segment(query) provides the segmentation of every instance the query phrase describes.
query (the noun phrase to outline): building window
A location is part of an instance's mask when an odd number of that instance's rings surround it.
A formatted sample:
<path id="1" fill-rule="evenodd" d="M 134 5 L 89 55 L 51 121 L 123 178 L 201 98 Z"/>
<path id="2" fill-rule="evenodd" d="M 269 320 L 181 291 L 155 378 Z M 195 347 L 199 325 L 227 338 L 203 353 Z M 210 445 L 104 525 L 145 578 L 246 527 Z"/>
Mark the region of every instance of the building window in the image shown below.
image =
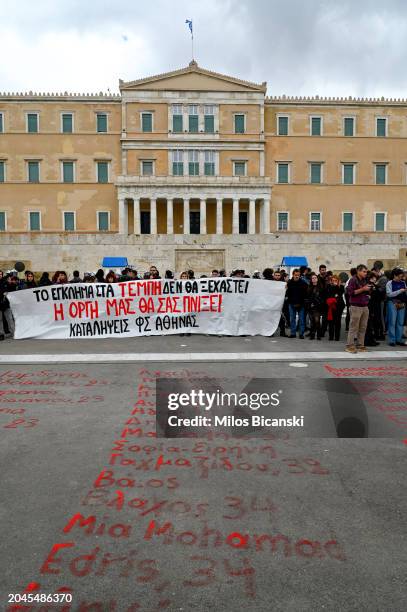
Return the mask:
<path id="1" fill-rule="evenodd" d="M 354 135 L 354 118 L 352 117 L 345 117 L 344 120 L 343 131 L 344 129 L 344 136 L 351 137 L 355 136 Z"/>
<path id="2" fill-rule="evenodd" d="M 72 133 L 73 131 L 73 114 L 71 113 L 63 113 L 62 116 L 62 133 Z"/>
<path id="3" fill-rule="evenodd" d="M 376 136 L 379 137 L 386 137 L 387 135 L 387 118 L 376 118 Z"/>
<path id="4" fill-rule="evenodd" d="M 0 211 L 0 231 L 6 231 L 6 214 L 4 211 Z"/>
<path id="5" fill-rule="evenodd" d="M 173 160 L 172 174 L 175 176 L 183 176 L 184 172 L 183 161 L 183 151 L 181 150 L 174 150 L 172 154 Z"/>
<path id="6" fill-rule="evenodd" d="M 386 213 L 382 212 L 376 212 L 375 215 L 375 231 L 382 232 L 386 230 Z"/>
<path id="7" fill-rule="evenodd" d="M 314 184 L 320 184 L 322 181 L 322 164 L 320 163 L 319 163 L 314 162 L 310 163 L 310 182 Z"/>
<path id="8" fill-rule="evenodd" d="M 39 212 L 29 212 L 29 230 L 32 231 L 40 231 L 41 229 L 41 213 Z"/>
<path id="9" fill-rule="evenodd" d="M 140 233 L 143 234 L 151 234 L 151 215 L 150 211 L 146 211 L 144 210 L 140 212 Z"/>
<path id="10" fill-rule="evenodd" d="M 235 114 L 234 117 L 234 130 L 236 134 L 241 134 L 245 133 L 245 115 L 243 114 Z"/>
<path id="11" fill-rule="evenodd" d="M 152 121 L 153 116 L 152 113 L 148 112 L 143 112 L 141 116 L 142 132 L 152 132 L 152 125 L 153 119 Z"/>
<path id="12" fill-rule="evenodd" d="M 312 118 L 311 116 L 311 135 L 314 136 L 321 136 L 322 134 L 322 117 L 317 116 L 313 116 Z"/>
<path id="13" fill-rule="evenodd" d="M 28 164 L 28 182 L 33 183 L 38 183 L 40 180 L 39 162 L 37 161 L 28 161 L 27 166 Z"/>
<path id="14" fill-rule="evenodd" d="M 214 106 L 210 105 L 206 105 L 205 107 L 204 105 L 204 132 L 207 133 L 214 133 L 215 129 L 214 128 Z"/>
<path id="15" fill-rule="evenodd" d="M 72 161 L 66 161 L 62 162 L 62 181 L 65 183 L 73 183 L 74 181 L 74 162 Z"/>
<path id="16" fill-rule="evenodd" d="M 246 176 L 246 162 L 244 161 L 235 161 L 234 164 L 234 176 Z"/>
<path id="17" fill-rule="evenodd" d="M 4 161 L 0 161 L 0 183 L 6 182 L 5 181 L 5 163 Z"/>
<path id="18" fill-rule="evenodd" d="M 152 176 L 154 173 L 154 162 L 151 160 L 143 160 L 142 163 L 142 175 L 145 176 Z"/>
<path id="19" fill-rule="evenodd" d="M 73 212 L 63 212 L 64 231 L 75 231 L 75 213 Z"/>
<path id="20" fill-rule="evenodd" d="M 190 150 L 188 153 L 188 174 L 191 176 L 198 176 L 199 174 L 199 152 L 196 150 Z"/>
<path id="21" fill-rule="evenodd" d="M 381 185 L 386 184 L 387 180 L 387 165 L 385 164 L 375 164 L 375 182 L 377 185 Z"/>
<path id="22" fill-rule="evenodd" d="M 287 231 L 288 229 L 288 212 L 278 212 L 277 215 L 277 230 L 280 231 Z"/>
<path id="23" fill-rule="evenodd" d="M 343 212 L 343 220 L 342 227 L 343 231 L 353 231 L 353 213 L 351 212 Z"/>
<path id="24" fill-rule="evenodd" d="M 278 116 L 277 120 L 278 124 L 278 129 L 277 131 L 278 135 L 283 136 L 287 136 L 288 134 L 288 116 Z"/>
<path id="25" fill-rule="evenodd" d="M 343 184 L 347 184 L 350 185 L 354 184 L 354 165 L 355 164 L 352 163 L 348 164 L 344 164 L 342 165 L 343 177 Z"/>
<path id="26" fill-rule="evenodd" d="M 198 131 L 198 106 L 196 105 L 189 105 L 188 110 L 188 122 L 189 132 L 192 133 L 197 133 Z"/>
<path id="27" fill-rule="evenodd" d="M 289 181 L 289 164 L 287 163 L 278 163 L 277 166 L 277 182 L 280 183 L 288 183 Z"/>
<path id="28" fill-rule="evenodd" d="M 101 161 L 97 162 L 97 182 L 100 183 L 108 183 L 109 179 L 109 162 L 104 161 Z"/>
<path id="29" fill-rule="evenodd" d="M 204 156 L 204 172 L 205 176 L 214 176 L 215 174 L 215 152 L 213 151 L 205 151 Z"/>
<path id="30" fill-rule="evenodd" d="M 239 211 L 239 234 L 247 234 L 248 232 L 248 212 L 246 211 Z"/>
<path id="31" fill-rule="evenodd" d="M 109 212 L 102 211 L 98 211 L 97 215 L 98 229 L 100 231 L 109 231 L 110 221 L 109 216 Z"/>
<path id="32" fill-rule="evenodd" d="M 183 112 L 182 105 L 173 105 L 172 108 L 172 128 L 173 132 L 179 133 L 183 131 Z"/>
<path id="33" fill-rule="evenodd" d="M 200 234 L 200 211 L 190 211 L 190 234 Z"/>
<path id="34" fill-rule="evenodd" d="M 4 114 L 2 113 L 0 113 L 0 133 L 3 133 L 4 131 Z"/>
<path id="35" fill-rule="evenodd" d="M 38 133 L 39 129 L 38 113 L 27 113 L 27 132 L 30 133 Z"/>
<path id="36" fill-rule="evenodd" d="M 105 113 L 97 113 L 96 119 L 97 125 L 97 132 L 99 133 L 103 133 L 107 132 L 107 114 Z"/>
<path id="37" fill-rule="evenodd" d="M 310 215 L 310 230 L 313 231 L 320 231 L 321 229 L 321 213 L 319 212 L 311 212 Z"/>

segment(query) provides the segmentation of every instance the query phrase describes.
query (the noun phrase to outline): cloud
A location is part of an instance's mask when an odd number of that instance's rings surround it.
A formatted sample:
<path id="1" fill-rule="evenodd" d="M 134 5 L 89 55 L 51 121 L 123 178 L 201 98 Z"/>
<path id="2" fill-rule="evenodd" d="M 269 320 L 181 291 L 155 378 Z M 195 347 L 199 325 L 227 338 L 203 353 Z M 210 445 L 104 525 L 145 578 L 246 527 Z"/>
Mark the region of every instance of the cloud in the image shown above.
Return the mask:
<path id="1" fill-rule="evenodd" d="M 81 91 L 117 90 L 118 79 L 131 80 L 186 66 L 191 58 L 191 39 L 185 19 L 192 19 L 194 24 L 195 56 L 200 65 L 210 69 L 257 82 L 268 80 L 268 93 L 272 95 L 349 95 L 405 97 L 407 89 L 405 62 L 407 47 L 407 14 L 404 0 L 389 0 L 385 3 L 377 0 L 306 0 L 204 0 L 179 0 L 175 5 L 167 0 L 156 0 L 148 4 L 131 0 L 86 0 L 66 0 L 60 3 L 54 0 L 20 1 L 3 0 L 4 7 L 0 30 L 0 51 L 3 57 L 13 58 L 13 62 L 2 62 L 0 68 L 0 90 L 60 90 Z"/>

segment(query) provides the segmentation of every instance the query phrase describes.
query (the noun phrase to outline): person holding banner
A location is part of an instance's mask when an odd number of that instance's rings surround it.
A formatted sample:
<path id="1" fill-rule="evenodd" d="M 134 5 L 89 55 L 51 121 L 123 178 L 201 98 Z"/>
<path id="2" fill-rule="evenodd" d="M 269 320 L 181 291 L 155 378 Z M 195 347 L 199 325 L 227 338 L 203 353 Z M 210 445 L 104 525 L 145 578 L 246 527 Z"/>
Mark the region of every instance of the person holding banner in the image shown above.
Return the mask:
<path id="1" fill-rule="evenodd" d="M 282 311 L 279 323 L 280 337 L 286 337 L 286 331 L 285 333 L 286 324 L 289 320 L 288 307 L 287 301 L 285 296 Z M 270 280 L 277 282 L 286 282 L 282 277 L 281 272 L 278 270 L 273 271 L 272 269 L 268 268 L 263 271 L 264 278 L 267 278 L 266 273 L 268 274 L 272 273 Z"/>
<path id="2" fill-rule="evenodd" d="M 37 287 L 37 283 L 35 282 L 34 275 L 32 271 L 27 270 L 24 274 L 25 274 L 25 281 L 22 281 L 19 287 L 20 290 L 33 288 Z"/>
<path id="3" fill-rule="evenodd" d="M 9 334 L 12 338 L 14 335 L 15 327 L 14 318 L 12 313 L 7 295 L 16 291 L 18 283 L 18 278 L 15 271 L 7 275 L 6 282 L 3 282 L 0 287 L 0 341 L 5 340 L 5 332 L 3 320 L 3 315 L 9 331 Z"/>

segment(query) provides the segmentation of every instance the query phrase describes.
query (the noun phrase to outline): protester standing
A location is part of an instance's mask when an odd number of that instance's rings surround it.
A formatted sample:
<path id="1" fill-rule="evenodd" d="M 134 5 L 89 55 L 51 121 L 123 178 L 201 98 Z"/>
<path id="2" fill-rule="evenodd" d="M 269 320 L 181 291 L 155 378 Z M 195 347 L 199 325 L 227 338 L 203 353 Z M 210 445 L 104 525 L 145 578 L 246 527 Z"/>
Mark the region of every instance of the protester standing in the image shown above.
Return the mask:
<path id="1" fill-rule="evenodd" d="M 269 280 L 276 282 L 286 282 L 281 278 L 281 274 L 279 270 L 274 271 L 270 268 L 266 268 L 263 272 L 264 279 Z M 285 329 L 286 327 L 286 318 L 288 318 L 286 314 L 285 309 L 286 300 L 285 299 L 279 323 L 280 337 L 286 337 Z"/>
<path id="2" fill-rule="evenodd" d="M 305 324 L 305 302 L 307 295 L 307 284 L 301 280 L 299 269 L 294 269 L 293 272 L 292 277 L 287 284 L 287 298 L 289 309 L 291 334 L 290 338 L 296 338 L 297 315 L 298 315 L 299 327 L 299 338 L 304 340 Z"/>
<path id="3" fill-rule="evenodd" d="M 81 278 L 80 279 L 80 274 L 78 270 L 74 270 L 73 273 L 73 278 L 68 282 L 73 283 L 81 283 L 83 282 Z"/>
<path id="4" fill-rule="evenodd" d="M 6 278 L 6 282 L 2 284 L 0 292 L 0 341 L 5 340 L 5 332 L 3 322 L 3 315 L 6 322 L 10 336 L 14 336 L 15 327 L 14 318 L 10 307 L 10 303 L 7 296 L 8 294 L 17 290 L 18 282 L 17 272 L 10 272 Z"/>
<path id="5" fill-rule="evenodd" d="M 344 287 L 340 284 L 340 280 L 338 276 L 334 275 L 331 278 L 331 283 L 326 288 L 326 293 L 327 317 L 329 337 L 329 341 L 339 341 L 340 339 L 342 316 L 345 305 L 344 298 Z"/>
<path id="6" fill-rule="evenodd" d="M 39 281 L 38 286 L 49 286 L 53 283 L 52 282 L 49 277 L 49 273 L 47 272 L 43 272 L 41 276 Z"/>
<path id="7" fill-rule="evenodd" d="M 402 340 L 403 336 L 403 329 L 406 305 L 406 283 L 404 279 L 404 270 L 395 267 L 392 271 L 392 279 L 386 284 L 387 306 L 388 315 L 387 319 L 388 325 L 388 335 L 389 345 L 393 347 L 397 345 L 404 346 L 407 344 Z"/>
<path id="8" fill-rule="evenodd" d="M 327 316 L 327 307 L 326 302 L 327 294 L 326 296 L 327 280 L 327 270 L 326 265 L 322 264 L 319 267 L 318 282 L 320 290 L 321 296 L 323 299 L 323 304 L 321 314 L 321 337 L 324 337 L 327 330 L 328 325 Z"/>
<path id="9" fill-rule="evenodd" d="M 114 271 L 110 270 L 106 275 L 105 279 L 105 283 L 110 284 L 115 283 L 117 282 L 116 273 L 115 275 Z"/>
<path id="10" fill-rule="evenodd" d="M 371 286 L 366 279 L 368 270 L 365 265 L 361 264 L 356 267 L 356 274 L 349 281 L 347 288 L 347 293 L 349 297 L 350 311 L 350 320 L 349 329 L 345 351 L 352 353 L 363 352 L 367 350 L 364 343 L 369 314 L 368 305 L 370 297 Z M 355 338 L 357 342 L 355 346 Z"/>
<path id="11" fill-rule="evenodd" d="M 309 338 L 311 340 L 315 339 L 316 334 L 317 340 L 321 340 L 321 313 L 324 307 L 323 298 L 318 280 L 318 277 L 315 273 L 311 274 L 310 283 L 307 290 L 306 304 L 310 321 L 310 333 Z"/>
<path id="12" fill-rule="evenodd" d="M 370 271 L 367 276 L 367 280 L 371 287 L 370 299 L 368 304 L 369 316 L 365 337 L 365 346 L 377 346 L 380 344 L 377 340 L 381 334 L 382 331 L 381 326 L 381 307 L 382 299 L 380 291 L 377 284 L 377 273 L 374 271 Z"/>

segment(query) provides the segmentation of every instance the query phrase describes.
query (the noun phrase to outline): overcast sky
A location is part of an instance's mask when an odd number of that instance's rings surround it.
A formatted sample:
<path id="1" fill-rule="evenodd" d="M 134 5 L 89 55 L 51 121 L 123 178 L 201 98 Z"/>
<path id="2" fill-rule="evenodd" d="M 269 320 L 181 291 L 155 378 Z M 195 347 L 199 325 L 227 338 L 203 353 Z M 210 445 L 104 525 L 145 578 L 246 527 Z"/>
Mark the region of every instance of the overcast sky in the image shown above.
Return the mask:
<path id="1" fill-rule="evenodd" d="M 118 91 L 118 79 L 131 80 L 185 67 L 191 59 L 191 38 L 185 19 L 193 19 L 195 58 L 201 67 L 257 82 L 268 81 L 268 95 L 302 95 L 407 97 L 407 0 L 148 0 L 0 0 L 0 91 L 68 91 L 73 92 Z"/>

